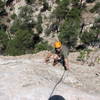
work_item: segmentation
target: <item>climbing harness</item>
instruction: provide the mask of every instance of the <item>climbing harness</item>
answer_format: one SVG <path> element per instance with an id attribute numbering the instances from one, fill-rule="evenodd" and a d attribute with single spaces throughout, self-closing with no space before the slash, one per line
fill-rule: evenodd
<path id="1" fill-rule="evenodd" d="M 50 98 L 54 92 L 56 88 L 61 82 L 65 74 L 66 70 L 65 69 L 60 79 L 55 85 L 49 97 Z"/>

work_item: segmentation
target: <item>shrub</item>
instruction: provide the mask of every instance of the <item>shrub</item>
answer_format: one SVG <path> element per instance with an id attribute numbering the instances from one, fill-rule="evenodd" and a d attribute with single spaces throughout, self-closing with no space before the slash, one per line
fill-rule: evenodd
<path id="1" fill-rule="evenodd" d="M 36 24 L 32 17 L 33 10 L 31 6 L 25 6 L 21 8 L 20 13 L 17 20 L 19 20 L 19 23 L 21 27 L 21 29 L 26 29 L 31 30 L 35 25 Z"/>
<path id="2" fill-rule="evenodd" d="M 83 43 L 88 44 L 89 44 L 93 41 L 94 41 L 96 36 L 95 31 L 92 31 L 88 32 L 84 32 L 80 38 Z"/>
<path id="3" fill-rule="evenodd" d="M 44 41 L 40 42 L 39 43 L 35 45 L 35 49 L 34 49 L 33 53 L 36 53 L 40 51 L 47 50 L 51 50 L 52 48 L 49 44 L 48 46 L 48 42 L 42 42 Z"/>
<path id="4" fill-rule="evenodd" d="M 48 30 L 48 27 L 45 31 L 45 35 L 48 36 L 49 36 L 51 32 L 50 27 Z"/>
<path id="5" fill-rule="evenodd" d="M 42 23 L 42 18 L 41 14 L 39 14 L 37 20 L 38 18 L 38 21 L 36 25 L 37 32 L 40 34 L 41 32 L 42 34 L 43 29 L 41 25 Z"/>
<path id="6" fill-rule="evenodd" d="M 96 0 L 86 0 L 87 3 L 91 3 L 95 1 Z"/>
<path id="7" fill-rule="evenodd" d="M 3 54 L 6 49 L 8 42 L 8 36 L 4 31 L 0 30 L 0 49 L 2 50 L 3 48 Z"/>
<path id="8" fill-rule="evenodd" d="M 3 8 L 4 8 L 5 4 L 2 0 L 0 0 L 0 9 Z"/>
<path id="9" fill-rule="evenodd" d="M 37 20 L 39 21 L 37 22 L 41 24 L 42 22 L 42 18 L 41 14 L 39 14 Z"/>
<path id="10" fill-rule="evenodd" d="M 24 54 L 26 52 L 22 49 L 24 48 L 21 48 L 21 45 L 16 42 L 18 41 L 14 40 L 9 40 L 8 45 L 6 52 L 6 55 L 9 55 L 14 56 Z"/>
<path id="11" fill-rule="evenodd" d="M 82 6 L 80 2 L 79 4 L 80 0 L 71 0 L 72 7 L 77 8 L 81 9 L 80 8 L 82 9 L 83 8 L 83 4 Z"/>
<path id="12" fill-rule="evenodd" d="M 65 19 L 69 10 L 68 6 L 69 2 L 69 0 L 64 0 L 60 1 L 60 2 L 58 6 L 54 11 L 53 13 L 56 18 L 60 20 Z"/>
<path id="13" fill-rule="evenodd" d="M 8 26 L 4 24 L 0 24 L 0 30 L 6 31 L 7 27 Z"/>
<path id="14" fill-rule="evenodd" d="M 43 29 L 41 25 L 42 24 L 39 24 L 37 23 L 36 27 L 38 34 L 42 33 Z"/>
<path id="15" fill-rule="evenodd" d="M 13 24 L 11 28 L 10 27 L 10 31 L 13 35 L 17 30 L 23 29 L 24 30 L 32 30 L 32 29 L 36 24 L 37 23 L 32 20 L 31 22 L 24 21 L 24 22 L 19 19 L 16 19 Z"/>
<path id="16" fill-rule="evenodd" d="M 3 7 L 0 11 L 0 16 L 6 16 L 8 14 L 4 8 Z"/>
<path id="17" fill-rule="evenodd" d="M 32 49 L 34 46 L 35 45 L 32 38 L 34 34 L 33 32 L 26 30 L 18 30 L 16 33 L 15 39 L 14 37 L 12 40 L 9 40 L 7 49 L 6 53 L 7 51 L 7 54 L 12 55 L 16 56 L 15 55 L 25 54 L 25 53 L 28 49 Z"/>
<path id="18" fill-rule="evenodd" d="M 59 39 L 66 45 L 70 48 L 74 48 L 77 42 L 77 39 L 79 34 L 79 30 L 80 26 L 79 27 L 79 22 L 74 21 L 74 19 L 67 19 L 69 20 L 65 20 L 64 24 L 62 25 L 60 31 L 61 31 L 59 35 Z"/>
<path id="19" fill-rule="evenodd" d="M 82 50 L 81 52 L 80 50 L 80 54 L 77 58 L 78 61 L 84 61 L 86 52 L 84 51 L 86 50 Z"/>
<path id="20" fill-rule="evenodd" d="M 90 49 L 83 49 L 85 50 L 80 50 L 79 53 L 80 53 L 78 57 L 77 58 L 78 61 L 82 61 L 84 64 L 85 60 L 86 62 L 89 57 L 89 55 L 91 51 Z"/>
<path id="21" fill-rule="evenodd" d="M 100 17 L 98 18 L 96 18 L 95 23 L 99 23 L 100 25 Z"/>
<path id="22" fill-rule="evenodd" d="M 95 3 L 97 4 L 89 11 L 93 13 L 94 12 L 99 13 L 100 11 L 100 2 Z"/>
<path id="23" fill-rule="evenodd" d="M 6 46 L 6 45 L 8 41 L 8 36 L 4 31 L 0 30 L 0 45 L 2 42 L 2 44 Z"/>
<path id="24" fill-rule="evenodd" d="M 27 4 L 32 4 L 37 0 L 25 0 Z"/>
<path id="25" fill-rule="evenodd" d="M 12 14 L 11 17 L 14 21 L 15 20 L 17 16 L 16 14 Z"/>
<path id="26" fill-rule="evenodd" d="M 32 7 L 28 6 L 23 6 L 25 7 L 21 7 L 20 10 L 19 18 L 24 19 L 30 20 L 32 18 L 32 14 L 33 12 Z"/>
<path id="27" fill-rule="evenodd" d="M 50 9 L 49 5 L 46 0 L 43 0 L 43 9 L 42 7 L 41 12 L 43 12 L 47 10 L 51 10 L 51 7 Z"/>
<path id="28" fill-rule="evenodd" d="M 21 29 L 22 23 L 19 19 L 16 19 L 13 24 L 11 28 L 10 27 L 10 32 L 13 34 L 20 29 Z"/>
<path id="29" fill-rule="evenodd" d="M 81 9 L 76 8 L 72 8 L 69 12 L 67 16 L 69 18 L 71 18 L 75 20 L 76 21 L 80 22 Z"/>
<path id="30" fill-rule="evenodd" d="M 56 0 L 56 3 L 59 4 L 60 2 L 60 0 Z"/>

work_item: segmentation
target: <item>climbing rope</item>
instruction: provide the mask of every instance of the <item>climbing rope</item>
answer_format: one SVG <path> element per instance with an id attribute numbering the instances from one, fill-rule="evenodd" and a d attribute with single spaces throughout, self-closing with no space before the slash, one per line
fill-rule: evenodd
<path id="1" fill-rule="evenodd" d="M 50 98 L 54 92 L 57 86 L 58 85 L 59 85 L 63 78 L 66 70 L 65 69 L 60 79 L 55 85 L 49 97 Z"/>

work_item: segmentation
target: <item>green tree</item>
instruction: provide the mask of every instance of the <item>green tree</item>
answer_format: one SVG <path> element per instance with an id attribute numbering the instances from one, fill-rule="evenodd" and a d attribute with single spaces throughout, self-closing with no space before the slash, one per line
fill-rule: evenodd
<path id="1" fill-rule="evenodd" d="M 5 3 L 4 2 L 0 0 L 0 16 L 7 15 L 7 13 L 4 7 L 5 5 Z"/>
<path id="2" fill-rule="evenodd" d="M 81 41 L 86 44 L 91 44 L 96 45 L 94 44 L 98 41 L 100 41 L 99 34 L 100 36 L 100 18 L 96 18 L 98 19 L 95 19 L 95 23 L 94 23 L 93 27 L 91 27 L 89 32 L 86 31 L 83 33 L 82 34 L 80 37 Z"/>
<path id="3" fill-rule="evenodd" d="M 22 22 L 22 21 L 18 19 L 16 19 L 13 24 L 11 28 L 10 27 L 10 32 L 13 34 L 17 33 L 15 32 L 18 31 L 20 28 L 21 30 Z"/>
<path id="4" fill-rule="evenodd" d="M 11 15 L 11 17 L 14 21 L 17 17 L 17 16 L 15 13 Z"/>
<path id="5" fill-rule="evenodd" d="M 36 53 L 40 51 L 47 50 L 52 50 L 52 47 L 47 43 L 49 42 L 44 42 L 42 41 L 38 43 L 35 45 L 35 48 L 33 52 Z"/>
<path id="6" fill-rule="evenodd" d="M 60 2 L 58 6 L 54 11 L 53 13 L 56 18 L 60 20 L 65 19 L 69 11 L 68 4 L 69 6 L 69 0 L 64 0 L 60 1 Z"/>
<path id="7" fill-rule="evenodd" d="M 64 23 L 61 27 L 60 30 L 59 39 L 66 45 L 70 48 L 74 48 L 77 42 L 78 36 L 79 38 L 80 28 L 80 20 L 79 15 L 80 17 L 79 13 L 74 13 L 78 10 L 74 10 L 72 9 L 69 14 L 70 17 L 66 18 L 65 22 Z"/>
<path id="8" fill-rule="evenodd" d="M 35 21 L 31 20 L 31 22 L 29 22 L 25 21 L 27 20 L 23 21 L 18 18 L 19 19 L 15 19 L 15 20 L 11 28 L 10 27 L 10 32 L 13 34 L 15 34 L 17 30 L 18 31 L 19 29 L 28 30 L 32 30 L 33 27 L 35 27 L 36 23 Z"/>
<path id="9" fill-rule="evenodd" d="M 77 30 L 74 26 L 76 25 L 72 25 L 73 23 L 66 21 L 65 22 L 61 28 L 61 33 L 59 35 L 59 39 L 66 45 L 70 48 L 74 46 L 75 46 L 75 45 L 77 41 Z"/>
<path id="10" fill-rule="evenodd" d="M 71 2 L 73 5 L 77 5 L 78 4 L 80 0 L 71 0 Z"/>
<path id="11" fill-rule="evenodd" d="M 37 19 L 38 21 L 36 25 L 37 32 L 40 34 L 41 32 L 42 34 L 43 29 L 41 25 L 42 23 L 42 18 L 41 14 L 39 14 Z"/>
<path id="12" fill-rule="evenodd" d="M 85 31 L 80 38 L 83 43 L 88 44 L 89 44 L 93 41 L 94 41 L 96 36 L 95 31 L 91 30 L 92 31 L 88 32 Z"/>
<path id="13" fill-rule="evenodd" d="M 95 32 L 94 33 L 94 41 L 96 44 L 97 40 L 100 44 L 100 36 L 99 38 L 100 34 L 100 17 L 99 17 L 95 19 L 95 22 L 92 28 L 91 27 L 91 31 Z"/>
<path id="14" fill-rule="evenodd" d="M 42 17 L 41 14 L 39 14 L 37 20 L 38 18 L 38 23 L 40 23 L 41 25 L 42 21 Z"/>
<path id="15" fill-rule="evenodd" d="M 3 54 L 6 49 L 8 41 L 8 36 L 4 31 L 0 30 L 0 49 L 3 49 Z"/>
<path id="16" fill-rule="evenodd" d="M 32 16 L 33 11 L 31 6 L 23 6 L 25 7 L 21 7 L 20 10 L 19 18 L 23 19 L 23 20 L 27 19 L 25 20 L 29 20 L 33 17 Z"/>
<path id="17" fill-rule="evenodd" d="M 72 19 L 74 19 L 74 21 L 79 23 L 80 21 L 81 11 L 83 10 L 76 8 L 72 8 L 69 12 L 67 16 L 67 18 L 71 20 Z"/>
<path id="18" fill-rule="evenodd" d="M 43 29 L 41 25 L 42 24 L 39 24 L 37 23 L 36 27 L 38 34 L 42 33 Z"/>
<path id="19" fill-rule="evenodd" d="M 4 8 L 5 4 L 4 2 L 0 0 L 0 9 Z"/>
<path id="20" fill-rule="evenodd" d="M 7 54 L 12 55 L 16 56 L 15 55 L 25 54 L 27 51 L 27 50 L 31 49 L 29 50 L 33 49 L 34 45 L 34 43 L 32 39 L 32 36 L 35 34 L 33 32 L 26 30 L 18 30 L 16 33 L 16 34 L 15 38 L 14 38 L 8 42 L 7 52 L 6 50 Z"/>
<path id="21" fill-rule="evenodd" d="M 20 13 L 17 20 L 19 20 L 21 24 L 22 27 L 21 28 L 29 29 L 29 30 L 33 28 L 35 24 L 35 22 L 32 17 L 32 13 L 33 13 L 32 7 L 28 6 L 25 6 L 21 8 Z"/>
<path id="22" fill-rule="evenodd" d="M 59 4 L 60 2 L 60 0 L 56 0 L 56 3 Z"/>

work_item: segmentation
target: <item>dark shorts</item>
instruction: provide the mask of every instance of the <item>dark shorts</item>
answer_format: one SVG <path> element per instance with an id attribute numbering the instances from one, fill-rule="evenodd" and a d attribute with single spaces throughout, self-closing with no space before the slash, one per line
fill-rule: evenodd
<path id="1" fill-rule="evenodd" d="M 61 59 L 54 59 L 54 63 L 61 63 L 62 65 L 63 66 L 64 66 L 65 71 L 66 69 L 65 62 L 65 58 L 63 54 L 60 58 Z"/>

